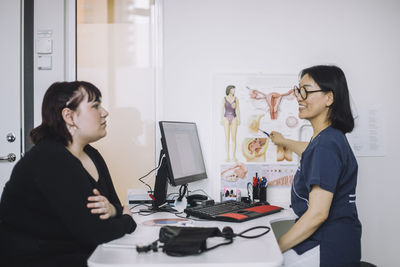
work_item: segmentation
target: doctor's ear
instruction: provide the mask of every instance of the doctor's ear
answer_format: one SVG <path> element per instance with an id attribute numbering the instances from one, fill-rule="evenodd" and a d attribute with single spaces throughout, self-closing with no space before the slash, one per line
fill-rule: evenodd
<path id="1" fill-rule="evenodd" d="M 66 123 L 67 125 L 72 126 L 74 125 L 73 117 L 73 113 L 74 113 L 71 109 L 67 108 L 65 108 L 61 111 L 63 119 Z"/>
<path id="2" fill-rule="evenodd" d="M 332 91 L 329 91 L 327 94 L 328 99 L 327 102 L 326 106 L 329 107 L 331 107 L 334 102 L 334 95 Z"/>

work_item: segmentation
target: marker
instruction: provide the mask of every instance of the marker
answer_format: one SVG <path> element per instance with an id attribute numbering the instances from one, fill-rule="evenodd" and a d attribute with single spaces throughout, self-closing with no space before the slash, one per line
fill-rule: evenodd
<path id="1" fill-rule="evenodd" d="M 258 128 L 258 130 L 262 132 L 268 136 L 270 139 L 270 134 L 265 131 L 262 130 Z"/>

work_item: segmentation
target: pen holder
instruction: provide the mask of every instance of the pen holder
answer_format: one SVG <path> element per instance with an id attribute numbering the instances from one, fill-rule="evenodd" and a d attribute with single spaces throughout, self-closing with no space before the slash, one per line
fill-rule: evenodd
<path id="1" fill-rule="evenodd" d="M 253 186 L 253 193 L 252 191 L 253 197 L 253 201 L 258 200 L 260 197 L 260 187 L 258 186 Z"/>
<path id="2" fill-rule="evenodd" d="M 260 202 L 266 202 L 267 200 L 267 191 L 266 189 L 268 188 L 264 187 L 260 187 L 262 188 L 259 188 L 259 196 Z"/>

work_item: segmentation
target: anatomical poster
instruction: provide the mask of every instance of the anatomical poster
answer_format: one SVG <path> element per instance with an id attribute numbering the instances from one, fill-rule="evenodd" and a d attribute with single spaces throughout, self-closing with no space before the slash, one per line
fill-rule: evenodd
<path id="1" fill-rule="evenodd" d="M 268 185 L 278 187 L 290 187 L 294 173 L 297 168 L 299 157 L 287 148 L 274 145 L 268 136 L 271 131 L 279 131 L 284 137 L 296 140 L 309 140 L 312 134 L 312 130 L 308 122 L 298 117 L 298 104 L 292 90 L 294 86 L 298 84 L 298 75 L 239 74 L 219 74 L 214 76 L 213 101 L 213 108 L 214 118 L 213 125 L 214 147 L 214 156 L 219 164 L 216 171 L 221 179 L 221 192 L 224 193 L 224 188 L 233 191 L 238 188 L 246 195 L 247 185 L 253 182 L 253 178 L 260 176 L 270 180 Z M 282 179 L 278 182 L 272 183 L 274 174 L 274 179 L 282 174 L 281 178 L 286 176 L 292 179 Z M 277 171 L 269 173 L 268 169 Z M 284 175 L 286 171 L 289 175 Z"/>

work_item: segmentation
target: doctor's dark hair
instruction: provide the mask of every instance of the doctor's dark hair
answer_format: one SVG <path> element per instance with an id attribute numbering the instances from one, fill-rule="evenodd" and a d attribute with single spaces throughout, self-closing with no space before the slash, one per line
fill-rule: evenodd
<path id="1" fill-rule="evenodd" d="M 44 96 L 42 106 L 42 124 L 30 131 L 30 139 L 33 144 L 35 144 L 44 139 L 52 139 L 61 142 L 66 146 L 72 141 L 72 137 L 68 130 L 65 122 L 62 116 L 62 111 L 64 108 L 68 108 L 74 111 L 78 108 L 79 104 L 84 100 L 85 94 L 85 91 L 88 96 L 88 102 L 96 101 L 100 101 L 101 97 L 101 93 L 99 89 L 91 83 L 83 81 L 75 81 L 71 82 L 55 82 L 49 87 Z"/>
<path id="2" fill-rule="evenodd" d="M 226 88 L 226 95 L 229 95 L 231 89 L 235 89 L 236 87 L 233 85 L 228 85 Z"/>
<path id="3" fill-rule="evenodd" d="M 339 67 L 330 65 L 317 65 L 305 69 L 300 72 L 300 78 L 307 74 L 313 79 L 324 92 L 332 91 L 334 98 L 333 103 L 330 107 L 329 114 L 329 119 L 331 123 L 331 126 L 343 132 L 344 134 L 352 131 L 354 127 L 354 120 L 350 105 L 350 100 L 348 87 L 344 72 Z"/>

